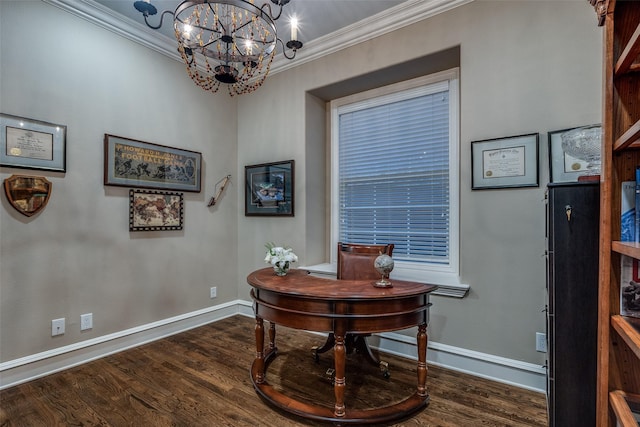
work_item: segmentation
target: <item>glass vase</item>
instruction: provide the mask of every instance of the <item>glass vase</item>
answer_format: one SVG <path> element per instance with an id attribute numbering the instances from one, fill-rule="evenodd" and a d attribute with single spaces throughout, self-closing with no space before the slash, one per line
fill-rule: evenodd
<path id="1" fill-rule="evenodd" d="M 276 263 L 273 267 L 274 271 L 277 276 L 285 276 L 289 270 L 290 266 L 288 261 L 284 261 L 286 262 L 280 262 Z"/>

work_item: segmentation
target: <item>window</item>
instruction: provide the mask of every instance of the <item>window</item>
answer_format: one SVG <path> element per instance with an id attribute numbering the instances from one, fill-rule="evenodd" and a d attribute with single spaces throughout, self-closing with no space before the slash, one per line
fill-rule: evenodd
<path id="1" fill-rule="evenodd" d="M 458 158 L 458 86 L 457 69 L 341 99 L 332 102 L 332 246 L 336 247 L 338 241 L 375 244 L 395 243 L 394 254 L 396 277 L 426 281 L 424 272 L 458 277 L 458 201 L 459 197 Z"/>

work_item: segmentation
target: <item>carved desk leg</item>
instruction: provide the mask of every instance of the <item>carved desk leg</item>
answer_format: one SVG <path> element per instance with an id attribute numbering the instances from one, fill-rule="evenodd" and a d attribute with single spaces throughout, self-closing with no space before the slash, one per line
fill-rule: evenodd
<path id="1" fill-rule="evenodd" d="M 276 348 L 275 343 L 276 331 L 276 327 L 275 323 L 271 322 L 270 321 L 269 338 L 269 350 L 270 352 L 275 351 Z"/>
<path id="2" fill-rule="evenodd" d="M 424 323 L 419 325 L 417 337 L 418 353 L 417 380 L 417 394 L 422 397 L 428 396 L 426 385 L 427 371 L 426 357 L 427 343 L 426 324 Z"/>
<path id="3" fill-rule="evenodd" d="M 344 399 L 346 383 L 345 378 L 346 355 L 345 342 L 344 343 L 345 335 L 343 332 L 337 333 L 336 331 L 335 336 L 334 356 L 335 370 L 335 380 L 334 387 L 335 399 L 334 415 L 337 417 L 345 417 L 345 408 Z"/>
<path id="4" fill-rule="evenodd" d="M 263 319 L 257 316 L 256 317 L 255 335 L 256 343 L 256 370 L 254 374 L 254 379 L 256 384 L 262 384 L 264 381 L 265 361 L 264 356 L 264 332 Z"/>

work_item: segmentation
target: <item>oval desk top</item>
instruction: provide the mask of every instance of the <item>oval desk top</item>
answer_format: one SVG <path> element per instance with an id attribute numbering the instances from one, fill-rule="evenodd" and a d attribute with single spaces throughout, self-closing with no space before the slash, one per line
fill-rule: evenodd
<path id="1" fill-rule="evenodd" d="M 340 300 L 357 299 L 392 299 L 429 293 L 437 289 L 435 285 L 391 279 L 393 287 L 387 288 L 381 288 L 373 286 L 374 280 L 341 280 L 311 276 L 307 270 L 297 269 L 291 269 L 286 276 L 276 276 L 272 268 L 264 268 L 250 273 L 247 277 L 247 282 L 254 288 L 293 296 L 310 297 L 317 299 L 336 299 Z"/>

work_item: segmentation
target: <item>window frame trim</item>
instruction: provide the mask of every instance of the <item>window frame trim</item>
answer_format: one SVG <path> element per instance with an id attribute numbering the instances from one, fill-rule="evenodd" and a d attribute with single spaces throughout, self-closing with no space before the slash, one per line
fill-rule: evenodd
<path id="1" fill-rule="evenodd" d="M 330 207 L 330 263 L 336 264 L 336 251 L 332 249 L 337 247 L 339 222 L 339 172 L 338 168 L 339 160 L 338 140 L 339 132 L 339 114 L 353 106 L 366 106 L 373 99 L 379 100 L 383 98 L 385 103 L 395 98 L 404 100 L 403 93 L 414 90 L 447 82 L 450 102 L 449 109 L 449 167 L 450 205 L 449 228 L 450 233 L 449 248 L 449 266 L 428 265 L 416 262 L 398 261 L 392 275 L 398 279 L 407 280 L 433 281 L 442 284 L 449 283 L 460 284 L 460 193 L 460 158 L 459 119 L 460 115 L 459 80 L 459 67 L 444 71 L 332 100 L 329 104 L 330 118 Z M 376 105 L 374 101 L 370 105 Z"/>

